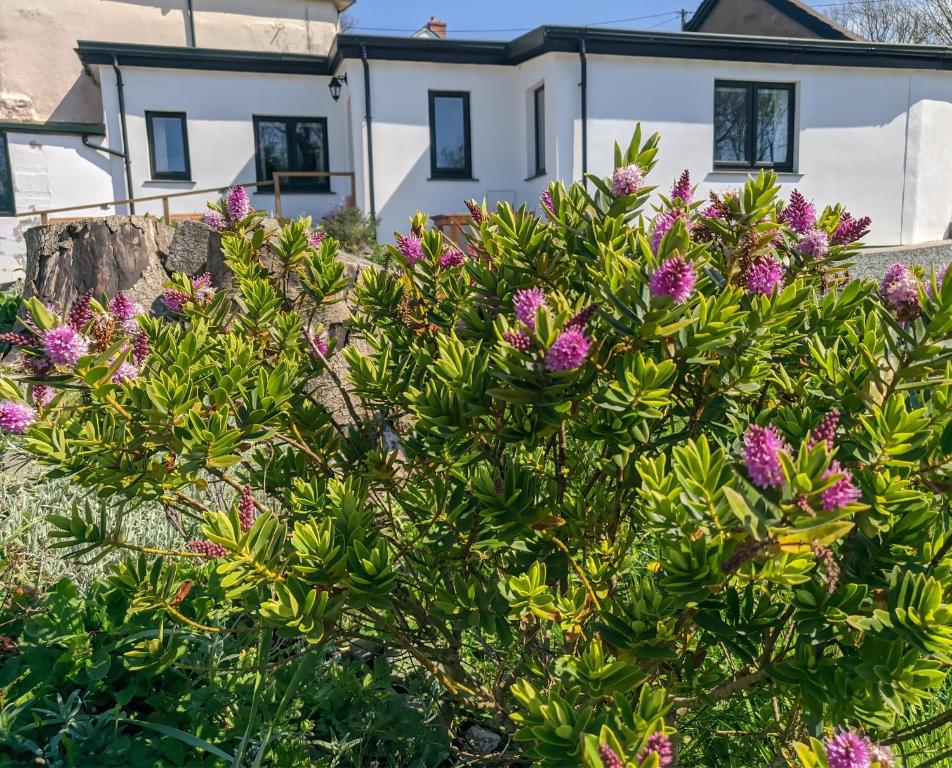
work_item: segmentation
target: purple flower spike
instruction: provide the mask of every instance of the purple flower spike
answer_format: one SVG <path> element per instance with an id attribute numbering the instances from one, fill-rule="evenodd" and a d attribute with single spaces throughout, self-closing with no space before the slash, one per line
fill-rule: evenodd
<path id="1" fill-rule="evenodd" d="M 816 224 L 816 212 L 813 204 L 806 200 L 798 190 L 794 190 L 787 205 L 780 214 L 780 220 L 797 233 L 804 234 Z"/>
<path id="2" fill-rule="evenodd" d="M 690 178 L 690 174 L 688 170 L 684 170 L 672 189 L 671 196 L 672 201 L 678 200 L 687 205 L 691 204 L 693 197 L 693 191 Z"/>
<path id="3" fill-rule="evenodd" d="M 438 262 L 439 269 L 450 269 L 462 266 L 465 260 L 465 256 L 462 251 L 456 248 L 448 248 L 441 256 Z"/>
<path id="4" fill-rule="evenodd" d="M 135 365 L 128 362 L 122 362 L 112 376 L 112 382 L 117 384 L 126 381 L 130 381 L 134 379 L 138 376 L 138 370 Z"/>
<path id="5" fill-rule="evenodd" d="M 194 299 L 197 303 L 206 303 L 214 299 L 215 291 L 212 285 L 212 278 L 210 272 L 205 272 L 192 280 L 193 295 Z"/>
<path id="6" fill-rule="evenodd" d="M 471 199 L 464 202 L 475 224 L 478 226 L 482 224 L 485 218 L 484 210 L 475 200 Z"/>
<path id="7" fill-rule="evenodd" d="M 659 768 L 666 768 L 672 764 L 673 760 L 673 751 L 670 739 L 667 735 L 659 731 L 651 735 L 648 739 L 646 746 L 639 752 L 638 757 L 639 761 L 643 763 L 652 753 L 658 754 L 658 762 Z"/>
<path id="8" fill-rule="evenodd" d="M 228 551 L 223 545 L 205 540 L 194 540 L 187 542 L 187 546 L 193 551 L 208 559 L 215 559 L 223 557 L 227 555 Z"/>
<path id="9" fill-rule="evenodd" d="M 611 190 L 613 195 L 617 197 L 632 195 L 640 191 L 644 185 L 644 173 L 640 166 L 633 164 L 628 166 L 617 168 L 613 173 Z"/>
<path id="10" fill-rule="evenodd" d="M 91 289 L 73 303 L 68 316 L 68 324 L 78 331 L 84 330 L 85 326 L 92 318 L 92 311 L 90 305 L 92 294 Z"/>
<path id="11" fill-rule="evenodd" d="M 849 730 L 842 730 L 827 738 L 824 743 L 827 761 L 831 768 L 869 768 L 872 762 L 871 745 L 866 737 Z"/>
<path id="12" fill-rule="evenodd" d="M 190 298 L 185 292 L 179 290 L 171 289 L 164 292 L 161 298 L 164 306 L 169 310 L 175 312 L 180 312 L 185 303 L 189 302 Z"/>
<path id="13" fill-rule="evenodd" d="M 121 321 L 126 320 L 134 316 L 135 305 L 122 291 L 118 291 L 110 304 L 109 310 L 113 317 Z"/>
<path id="14" fill-rule="evenodd" d="M 562 332 L 556 339 L 547 352 L 545 360 L 547 370 L 552 371 L 570 370 L 578 368 L 586 361 L 590 348 L 590 342 L 581 330 L 573 327 Z"/>
<path id="15" fill-rule="evenodd" d="M 686 217 L 682 209 L 676 209 L 663 212 L 657 216 L 653 224 L 651 241 L 652 251 L 657 254 L 660 245 L 663 238 L 670 230 L 678 219 L 686 222 Z"/>
<path id="16" fill-rule="evenodd" d="M 237 221 L 246 218 L 251 212 L 251 208 L 250 199 L 246 190 L 243 186 L 235 185 L 229 189 L 226 199 L 226 207 L 230 220 Z"/>
<path id="17" fill-rule="evenodd" d="M 315 229 L 309 232 L 307 237 L 309 247 L 313 249 L 318 249 L 327 236 L 326 231 Z"/>
<path id="18" fill-rule="evenodd" d="M 836 245 L 845 245 L 858 241 L 869 232 L 872 220 L 868 217 L 863 217 L 859 219 L 854 219 L 850 213 L 845 212 L 841 218 L 839 223 L 833 234 L 832 243 Z"/>
<path id="19" fill-rule="evenodd" d="M 755 260 L 748 271 L 745 287 L 747 293 L 770 296 L 776 288 L 782 287 L 784 280 L 784 268 L 774 256 L 762 256 Z"/>
<path id="20" fill-rule="evenodd" d="M 326 334 L 314 334 L 312 338 L 314 345 L 326 359 L 329 354 L 329 347 Z M 312 356 L 317 357 L 314 354 L 312 349 Z"/>
<path id="21" fill-rule="evenodd" d="M 548 307 L 543 290 L 539 286 L 516 291 L 513 300 L 514 313 L 518 321 L 534 333 L 536 326 L 536 315 L 539 308 Z"/>
<path id="22" fill-rule="evenodd" d="M 815 259 L 822 259 L 827 255 L 829 248 L 829 235 L 823 230 L 814 228 L 805 233 L 802 237 L 799 243 L 799 249 L 801 253 Z"/>
<path id="23" fill-rule="evenodd" d="M 253 526 L 256 515 L 256 510 L 251 487 L 245 484 L 241 490 L 240 496 L 237 508 L 241 531 L 246 532 Z"/>
<path id="24" fill-rule="evenodd" d="M 503 334 L 503 339 L 516 349 L 520 351 L 527 351 L 532 348 L 533 343 L 529 336 L 521 332 L 512 331 L 508 331 Z"/>
<path id="25" fill-rule="evenodd" d="M 219 211 L 212 209 L 208 209 L 204 214 L 203 219 L 204 223 L 213 231 L 220 232 L 227 228 L 227 221 L 224 215 Z"/>
<path id="26" fill-rule="evenodd" d="M 542 194 L 540 200 L 542 206 L 550 215 L 555 215 L 555 211 L 550 190 L 546 189 Z"/>
<path id="27" fill-rule="evenodd" d="M 41 408 L 45 408 L 52 400 L 55 395 L 55 391 L 51 386 L 40 384 L 35 384 L 32 388 L 32 398 L 34 403 Z"/>
<path id="28" fill-rule="evenodd" d="M 600 744 L 598 748 L 598 752 L 603 768 L 624 768 L 624 764 L 620 758 L 608 744 Z"/>
<path id="29" fill-rule="evenodd" d="M 823 479 L 835 474 L 842 475 L 841 479 L 836 482 L 829 488 L 821 493 L 824 511 L 832 511 L 843 508 L 861 498 L 861 491 L 854 485 L 851 471 L 842 467 L 838 461 L 833 461 L 829 469 L 824 472 Z"/>
<path id="30" fill-rule="evenodd" d="M 914 319 L 921 311 L 919 300 L 918 282 L 908 267 L 900 263 L 896 263 L 889 268 L 880 285 L 880 295 L 890 306 L 896 315 L 903 320 Z"/>
<path id="31" fill-rule="evenodd" d="M 32 407 L 20 402 L 8 400 L 0 401 L 0 431 L 15 434 L 21 434 L 36 420 L 36 412 Z"/>
<path id="32" fill-rule="evenodd" d="M 649 286 L 653 295 L 661 297 L 669 297 L 677 304 L 683 303 L 693 294 L 696 283 L 696 273 L 692 264 L 678 256 L 663 261 L 652 275 L 649 282 Z"/>
<path id="33" fill-rule="evenodd" d="M 398 239 L 398 249 L 408 264 L 412 266 L 424 259 L 424 254 L 421 239 L 415 235 L 411 234 Z"/>
<path id="34" fill-rule="evenodd" d="M 811 433 L 808 443 L 808 450 L 812 450 L 817 445 L 821 443 L 826 443 L 828 451 L 832 451 L 834 447 L 834 440 L 840 417 L 839 411 L 834 409 L 826 414 L 818 425 Z"/>
<path id="35" fill-rule="evenodd" d="M 789 448 L 774 425 L 763 427 L 751 424 L 746 433 L 744 439 L 744 447 L 742 453 L 746 468 L 754 484 L 761 488 L 773 487 L 778 488 L 782 486 L 785 480 L 782 463 L 779 457 L 780 453 L 789 453 Z"/>
<path id="36" fill-rule="evenodd" d="M 60 326 L 47 331 L 43 341 L 45 354 L 53 364 L 70 367 L 76 364 L 79 359 L 88 352 L 88 340 L 71 326 Z"/>

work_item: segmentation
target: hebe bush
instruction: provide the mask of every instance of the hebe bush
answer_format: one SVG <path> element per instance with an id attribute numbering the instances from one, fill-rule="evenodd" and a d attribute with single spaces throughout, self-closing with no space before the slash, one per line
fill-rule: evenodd
<path id="1" fill-rule="evenodd" d="M 223 246 L 234 277 L 234 295 L 181 276 L 170 289 L 170 320 L 93 302 L 69 322 L 30 300 L 31 331 L 22 342 L 29 369 L 19 382 L 4 379 L 3 425 L 52 470 L 129 509 L 99 516 L 78 509 L 56 519 L 59 545 L 84 554 L 131 550 L 110 581 L 127 599 L 129 615 L 167 629 L 136 650 L 135 664 L 172 664 L 205 634 L 235 637 L 265 678 L 272 666 L 286 669 L 282 708 L 314 680 L 308 661 L 317 650 L 373 642 L 387 649 L 394 678 L 419 675 L 437 685 L 449 734 L 475 721 L 504 736 L 485 764 L 611 767 L 783 763 L 842 768 L 894 765 L 888 744 L 944 683 L 952 656 L 950 493 L 952 441 L 952 280 L 895 266 L 880 284 L 848 280 L 847 267 L 868 224 L 834 205 L 819 213 L 801 195 L 780 202 L 776 175 L 762 172 L 737 192 L 697 202 L 686 174 L 655 211 L 648 207 L 658 139 L 638 133 L 616 152 L 614 177 L 548 187 L 541 212 L 470 203 L 474 221 L 463 253 L 417 215 L 391 250 L 391 268 L 366 270 L 357 286 L 351 345 L 335 352 L 310 322 L 316 308 L 339 299 L 345 284 L 334 238 L 309 238 L 308 221 L 265 233 L 261 215 L 246 210 L 224 222 Z M 123 522 L 139 500 L 159 501 L 185 535 L 180 551 L 161 552 L 124 540 Z M 343 392 L 347 413 L 333 414 L 314 393 L 322 375 Z M 334 354 L 347 358 L 349 383 L 334 373 Z M 211 506 L 205 489 L 224 487 L 230 495 Z M 48 387 L 36 414 L 23 401 Z M 271 732 L 254 747 L 266 765 Z M 234 749 L 238 766 L 251 749 L 244 738 Z M 258 711 L 258 682 L 254 683 L 249 723 Z"/>

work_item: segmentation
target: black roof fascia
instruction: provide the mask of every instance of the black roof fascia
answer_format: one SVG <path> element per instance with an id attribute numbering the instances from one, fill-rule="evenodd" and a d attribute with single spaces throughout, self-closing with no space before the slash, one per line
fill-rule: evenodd
<path id="1" fill-rule="evenodd" d="M 68 122 L 53 122 L 40 123 L 30 122 L 0 121 L 0 132 L 44 134 L 69 135 L 86 135 L 105 136 L 105 127 L 103 123 Z"/>
<path id="2" fill-rule="evenodd" d="M 587 53 L 608 55 L 849 67 L 952 70 L 952 47 L 875 43 L 861 41 L 763 37 L 701 33 L 659 32 L 582 27 L 542 26 L 508 43 L 498 42 L 446 40 L 442 41 L 376 36 L 339 35 L 334 61 L 334 69 L 345 58 L 359 58 L 364 47 L 369 59 L 446 63 L 516 65 L 542 54 L 552 52 L 578 52 L 580 38 L 585 38 Z"/>
<path id="3" fill-rule="evenodd" d="M 110 65 L 115 59 L 122 66 L 243 72 L 318 75 L 330 74 L 328 57 L 302 54 L 274 53 L 253 51 L 110 43 L 80 40 L 75 50 L 85 66 L 93 64 Z"/>

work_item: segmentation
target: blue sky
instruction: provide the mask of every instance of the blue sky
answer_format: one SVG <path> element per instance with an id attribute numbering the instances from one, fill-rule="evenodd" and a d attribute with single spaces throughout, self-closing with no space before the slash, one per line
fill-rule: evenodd
<path id="1" fill-rule="evenodd" d="M 692 13 L 702 0 L 357 0 L 356 5 L 347 12 L 356 20 L 358 27 L 355 31 L 376 34 L 404 35 L 420 27 L 433 15 L 447 22 L 450 37 L 467 38 L 508 39 L 543 23 L 575 25 L 601 24 L 614 27 L 643 29 L 676 30 L 680 27 L 678 11 L 683 7 Z M 810 3 L 821 10 L 837 0 L 814 0 Z"/>

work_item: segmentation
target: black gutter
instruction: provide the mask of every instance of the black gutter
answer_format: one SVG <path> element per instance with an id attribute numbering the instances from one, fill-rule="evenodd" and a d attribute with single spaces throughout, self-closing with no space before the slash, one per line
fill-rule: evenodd
<path id="1" fill-rule="evenodd" d="M 312 75 L 326 75 L 330 73 L 327 57 L 302 54 L 272 53 L 172 46 L 159 46 L 86 41 L 79 41 L 75 50 L 84 65 L 111 65 L 115 58 L 121 66 L 157 68 Z"/>
<path id="2" fill-rule="evenodd" d="M 371 95 L 370 70 L 366 49 L 362 49 L 361 56 L 363 66 L 365 106 L 365 117 L 367 136 L 368 183 L 370 218 L 376 223 L 373 148 Z"/>
<path id="3" fill-rule="evenodd" d="M 70 135 L 90 135 L 105 136 L 105 127 L 103 123 L 63 122 L 52 122 L 40 123 L 5 121 L 0 121 L 0 131 L 15 133 Z"/>
<path id="4" fill-rule="evenodd" d="M 195 48 L 197 47 L 193 4 L 193 0 L 187 0 L 187 10 L 190 39 L 190 47 Z"/>
<path id="5" fill-rule="evenodd" d="M 587 70 L 586 41 L 584 36 L 579 38 L 579 51 L 581 75 L 580 89 L 581 93 L 581 141 L 582 177 L 583 187 L 587 188 L 588 154 L 588 128 L 587 91 Z"/>
<path id="6" fill-rule="evenodd" d="M 131 166 L 128 150 L 129 146 L 127 132 L 127 126 L 124 95 L 124 88 L 121 70 L 119 66 L 118 59 L 114 58 L 112 64 L 116 78 L 122 141 L 126 183 L 126 190 L 127 198 L 131 199 L 128 205 L 130 215 L 135 215 L 135 205 L 132 201 L 133 193 Z"/>
<path id="7" fill-rule="evenodd" d="M 780 38 L 702 33 L 664 32 L 577 27 L 542 26 L 508 42 L 421 39 L 342 34 L 337 36 L 336 63 L 346 58 L 358 58 L 365 47 L 369 59 L 425 62 L 500 65 L 517 65 L 546 53 L 557 52 L 577 54 L 579 37 L 585 35 L 587 55 L 612 55 L 632 57 L 674 58 L 870 68 L 952 70 L 952 48 L 946 47 L 839 40 Z"/>

